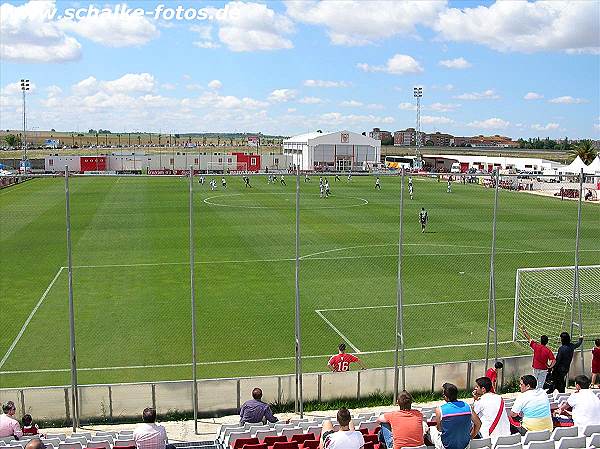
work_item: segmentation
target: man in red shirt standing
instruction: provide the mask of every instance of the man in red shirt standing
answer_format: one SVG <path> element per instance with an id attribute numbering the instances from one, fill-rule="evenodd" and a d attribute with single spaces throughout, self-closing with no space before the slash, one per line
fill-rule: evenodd
<path id="1" fill-rule="evenodd" d="M 537 383 L 537 388 L 544 388 L 544 385 L 548 371 L 548 369 L 552 368 L 556 362 L 553 352 L 546 346 L 548 342 L 548 336 L 544 335 L 540 336 L 540 343 L 534 341 L 524 327 L 521 327 L 522 331 L 529 343 L 533 351 L 533 359 L 532 361 L 533 375 L 536 379 Z"/>
<path id="2" fill-rule="evenodd" d="M 346 354 L 346 345 L 343 343 L 341 343 L 338 348 L 340 353 L 331 357 L 328 363 L 328 367 L 331 371 L 336 372 L 342 372 L 349 371 L 350 364 L 355 362 L 358 363 L 362 370 L 366 368 L 362 361 L 357 357 L 351 354 Z"/>
<path id="3" fill-rule="evenodd" d="M 503 363 L 499 361 L 495 361 L 494 367 L 490 367 L 486 372 L 485 377 L 489 378 L 490 379 L 492 383 L 492 387 L 490 391 L 488 392 L 495 393 L 496 393 L 497 389 L 498 370 L 503 368 Z"/>

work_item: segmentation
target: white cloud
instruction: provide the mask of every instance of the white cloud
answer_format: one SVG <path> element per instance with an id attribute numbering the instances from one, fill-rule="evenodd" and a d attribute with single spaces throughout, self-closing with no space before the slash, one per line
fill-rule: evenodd
<path id="1" fill-rule="evenodd" d="M 138 74 L 126 74 L 117 79 L 108 81 L 98 81 L 95 77 L 91 76 L 78 82 L 72 86 L 73 93 L 84 96 L 94 94 L 102 91 L 106 93 L 128 93 L 132 92 L 143 93 L 148 93 L 153 91 L 155 87 L 155 80 L 152 74 L 146 73 L 140 73 Z"/>
<path id="2" fill-rule="evenodd" d="M 306 104 L 319 104 L 324 102 L 324 100 L 320 98 L 316 97 L 303 97 L 303 98 L 299 100 L 298 99 L 299 103 Z"/>
<path id="3" fill-rule="evenodd" d="M 294 99 L 297 95 L 297 91 L 293 89 L 276 89 L 271 92 L 268 97 L 268 100 L 272 102 L 286 102 Z"/>
<path id="4" fill-rule="evenodd" d="M 370 124 L 390 124 L 394 122 L 394 118 L 388 116 L 384 117 L 371 115 L 362 115 L 350 114 L 346 115 L 338 112 L 331 112 L 323 114 L 318 117 L 320 123 L 324 123 L 331 127 L 336 126 L 352 126 L 369 123 Z"/>
<path id="5" fill-rule="evenodd" d="M 546 131 L 559 129 L 560 125 L 557 123 L 548 123 L 545 125 L 537 124 L 533 124 L 531 127 L 532 129 L 540 131 Z"/>
<path id="6" fill-rule="evenodd" d="M 344 81 L 319 80 L 308 79 L 303 82 L 303 85 L 307 87 L 333 88 L 340 88 L 351 87 L 352 83 Z"/>
<path id="7" fill-rule="evenodd" d="M 81 44 L 74 38 L 66 34 L 57 22 L 50 18 L 55 6 L 54 1 L 30 1 L 22 5 L 16 6 L 4 2 L 0 7 L 0 58 L 10 61 L 30 63 L 62 62 L 76 60 L 81 57 Z"/>
<path id="8" fill-rule="evenodd" d="M 439 85 L 435 84 L 431 86 L 432 90 L 441 90 L 450 91 L 454 89 L 454 85 L 449 83 L 444 85 Z"/>
<path id="9" fill-rule="evenodd" d="M 401 102 L 398 107 L 403 110 L 417 111 L 416 110 L 416 105 L 412 103 L 408 102 Z"/>
<path id="10" fill-rule="evenodd" d="M 495 100 L 501 98 L 493 89 L 489 89 L 483 92 L 477 92 L 465 93 L 452 97 L 456 99 L 467 100 L 474 100 L 472 101 L 481 100 Z"/>
<path id="11" fill-rule="evenodd" d="M 268 106 L 267 102 L 262 101 L 247 97 L 241 98 L 229 95 L 220 95 L 215 92 L 207 92 L 196 98 L 183 100 L 183 105 L 195 108 L 207 108 L 229 110 L 254 109 L 264 108 Z"/>
<path id="12" fill-rule="evenodd" d="M 445 1 L 392 2 L 370 0 L 367 7 L 364 1 L 353 1 L 330 0 L 326 1 L 286 1 L 287 14 L 295 20 L 309 24 L 326 27 L 331 44 L 351 46 L 372 44 L 391 37 L 400 35 L 409 36 L 417 36 L 416 25 L 432 25 L 440 12 L 447 6 Z"/>
<path id="13" fill-rule="evenodd" d="M 391 74 L 400 75 L 410 73 L 422 73 L 423 69 L 419 62 L 409 55 L 396 54 L 388 60 L 385 66 L 376 66 L 365 63 L 358 63 L 356 67 L 366 72 L 385 72 Z"/>
<path id="14" fill-rule="evenodd" d="M 424 115 L 420 117 L 423 124 L 433 124 L 437 125 L 448 124 L 454 123 L 455 122 L 451 119 L 447 117 L 441 116 L 434 116 Z"/>
<path id="15" fill-rule="evenodd" d="M 444 40 L 480 43 L 499 51 L 517 51 L 527 53 L 542 51 L 565 51 L 571 53 L 598 53 L 600 48 L 600 1 L 560 1 L 556 0 L 531 2 L 515 1 L 498 1 L 488 7 L 480 5 L 472 8 L 449 8 L 441 12 L 434 28 Z"/>
<path id="16" fill-rule="evenodd" d="M 285 36 L 294 32 L 294 24 L 287 16 L 277 13 L 264 4 L 254 3 L 246 3 L 239 1 L 233 1 L 226 5 L 227 14 L 217 14 L 217 9 L 208 8 L 213 14 L 220 26 L 218 34 L 219 40 L 231 50 L 237 52 L 276 50 L 293 48 L 293 43 Z"/>
<path id="17" fill-rule="evenodd" d="M 298 110 L 295 108 L 287 108 L 287 112 L 290 113 L 296 112 Z"/>
<path id="18" fill-rule="evenodd" d="M 507 128 L 511 123 L 500 118 L 490 118 L 482 121 L 474 121 L 467 124 L 467 126 L 475 128 L 486 129 L 502 129 Z"/>
<path id="19" fill-rule="evenodd" d="M 165 90 L 175 90 L 177 87 L 177 85 L 172 83 L 162 83 L 160 87 Z"/>
<path id="20" fill-rule="evenodd" d="M 22 92 L 20 82 L 20 80 L 6 85 L 0 90 L 1 95 L 16 95 L 21 96 Z M 30 93 L 35 92 L 37 88 L 36 84 L 30 81 Z M 53 86 L 56 87 L 58 86 Z"/>
<path id="21" fill-rule="evenodd" d="M 366 105 L 366 108 L 372 110 L 378 110 L 385 109 L 385 106 L 382 104 L 375 103 L 371 103 Z"/>
<path id="22" fill-rule="evenodd" d="M 550 103 L 561 104 L 579 104 L 586 103 L 590 102 L 586 99 L 580 98 L 575 98 L 571 96 L 560 96 L 562 97 L 557 97 L 549 100 Z"/>
<path id="23" fill-rule="evenodd" d="M 437 102 L 427 106 L 427 109 L 431 109 L 431 110 L 439 112 L 452 112 L 454 111 L 461 106 L 460 104 L 452 103 L 445 103 L 447 104 Z"/>
<path id="24" fill-rule="evenodd" d="M 158 37 L 160 33 L 156 26 L 148 19 L 145 17 L 132 14 L 114 14 L 109 8 L 98 15 L 85 16 L 78 20 L 64 18 L 59 21 L 61 28 L 67 31 L 73 32 L 87 39 L 100 44 L 111 47 L 120 47 L 141 46 Z"/>
<path id="25" fill-rule="evenodd" d="M 544 96 L 535 92 L 528 92 L 524 97 L 525 100 L 535 100 L 544 98 Z"/>
<path id="26" fill-rule="evenodd" d="M 439 61 L 439 65 L 447 68 L 454 69 L 464 69 L 468 68 L 472 66 L 472 64 L 468 62 L 465 58 L 461 57 L 458 57 L 460 58 L 443 60 Z"/>
<path id="27" fill-rule="evenodd" d="M 212 26 L 208 25 L 200 25 L 197 24 L 190 26 L 189 30 L 192 32 L 197 34 L 200 40 L 192 41 L 193 45 L 199 48 L 210 49 L 219 48 L 220 46 L 218 43 L 214 42 L 212 35 Z"/>
<path id="28" fill-rule="evenodd" d="M 216 80 L 216 79 L 211 81 L 207 84 L 210 89 L 217 90 L 222 88 L 222 83 L 220 80 Z"/>
<path id="29" fill-rule="evenodd" d="M 340 104 L 340 106 L 345 107 L 359 107 L 363 106 L 363 103 L 355 100 L 345 100 L 347 101 L 342 101 Z"/>

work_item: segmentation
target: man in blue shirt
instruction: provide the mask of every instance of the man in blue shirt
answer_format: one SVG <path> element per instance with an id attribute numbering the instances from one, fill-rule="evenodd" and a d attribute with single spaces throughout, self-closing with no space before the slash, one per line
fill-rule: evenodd
<path id="1" fill-rule="evenodd" d="M 436 408 L 435 412 L 436 418 L 436 426 L 430 428 L 430 434 L 431 440 L 434 444 L 436 449 L 464 449 L 468 447 L 471 439 L 477 435 L 481 426 L 481 420 L 468 404 L 457 399 L 458 393 L 458 388 L 453 384 L 445 382 L 442 386 L 443 397 L 446 403 L 441 406 Z"/>
<path id="2" fill-rule="evenodd" d="M 264 423 L 267 421 L 272 422 L 276 422 L 279 420 L 273 414 L 269 405 L 261 401 L 262 397 L 262 390 L 259 388 L 254 388 L 252 392 L 253 399 L 246 401 L 242 406 L 240 410 L 240 424 L 242 425 L 246 423 Z"/>

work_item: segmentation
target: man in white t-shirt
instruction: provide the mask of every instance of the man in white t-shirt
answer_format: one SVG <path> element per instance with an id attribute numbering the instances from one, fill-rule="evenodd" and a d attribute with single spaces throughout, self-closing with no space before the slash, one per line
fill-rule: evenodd
<path id="1" fill-rule="evenodd" d="M 575 377 L 575 385 L 576 391 L 570 395 L 567 401 L 562 403 L 555 413 L 558 415 L 566 413 L 570 409 L 574 423 L 582 432 L 587 425 L 600 423 L 600 399 L 594 392 L 589 389 L 591 381 L 586 375 L 580 375 Z"/>
<path id="2" fill-rule="evenodd" d="M 495 445 L 496 441 L 499 436 L 507 436 L 511 434 L 510 429 L 510 424 L 507 413 L 505 411 L 504 402 L 502 397 L 492 392 L 492 381 L 487 377 L 481 377 L 475 380 L 475 387 L 473 391 L 474 400 L 473 408 L 474 412 L 478 415 L 481 421 L 480 433 L 484 439 L 490 437 L 493 445 Z"/>
<path id="3" fill-rule="evenodd" d="M 362 449 L 365 443 L 362 433 L 354 430 L 353 424 L 349 410 L 345 408 L 341 408 L 337 414 L 337 420 L 340 427 L 338 431 L 334 431 L 331 421 L 327 420 L 323 421 L 322 434 L 322 449 Z"/>

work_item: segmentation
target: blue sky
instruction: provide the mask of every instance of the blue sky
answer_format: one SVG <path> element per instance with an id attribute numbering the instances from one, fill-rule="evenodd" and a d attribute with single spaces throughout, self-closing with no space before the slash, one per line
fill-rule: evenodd
<path id="1" fill-rule="evenodd" d="M 515 137 L 541 136 L 600 139 L 600 2 L 583 0 L 574 2 L 466 2 L 422 1 L 414 2 L 370 1 L 207 2 L 178 0 L 171 2 L 6 2 L 0 6 L 0 129 L 21 128 L 22 106 L 18 80 L 28 77 L 34 86 L 28 96 L 28 129 L 86 130 L 99 127 L 116 131 L 190 132 L 245 131 L 290 135 L 317 129 L 365 131 L 375 126 L 394 131 L 415 125 L 413 85 L 423 86 L 422 129 L 462 135 L 499 134 Z M 179 20 L 167 16 L 178 8 L 192 18 Z M 101 13 L 87 14 L 95 8 L 108 8 Z M 65 17 L 79 10 L 79 18 Z M 135 15 L 135 7 L 146 15 Z"/>

